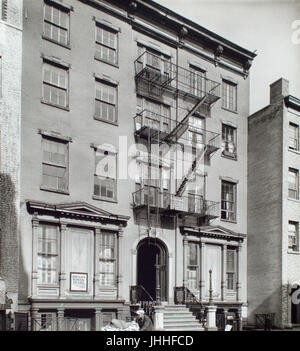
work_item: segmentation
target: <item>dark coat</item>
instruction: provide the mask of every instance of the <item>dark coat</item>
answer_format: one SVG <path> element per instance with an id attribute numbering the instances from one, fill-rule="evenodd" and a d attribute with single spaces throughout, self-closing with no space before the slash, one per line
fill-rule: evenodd
<path id="1" fill-rule="evenodd" d="M 142 318 L 138 318 L 138 324 L 141 332 L 142 331 L 152 331 L 153 329 L 153 324 L 150 318 L 150 317 L 145 314 Z"/>

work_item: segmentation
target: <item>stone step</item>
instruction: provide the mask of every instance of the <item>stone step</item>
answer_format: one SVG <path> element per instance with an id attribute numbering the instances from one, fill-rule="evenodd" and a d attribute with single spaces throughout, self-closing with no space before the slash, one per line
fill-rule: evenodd
<path id="1" fill-rule="evenodd" d="M 203 331 L 203 329 L 201 325 L 199 324 L 193 324 L 189 325 L 181 324 L 183 325 L 169 326 L 164 326 L 164 330 L 167 331 L 181 331 L 185 330 L 190 331 Z"/>
<path id="2" fill-rule="evenodd" d="M 173 320 L 178 321 L 191 320 L 195 321 L 195 317 L 191 315 L 182 316 L 178 317 L 174 316 L 164 315 L 164 320 L 168 321 Z"/>
<path id="3" fill-rule="evenodd" d="M 164 320 L 164 323 L 167 325 L 182 323 L 183 324 L 195 324 L 199 323 L 200 324 L 196 319 L 189 319 L 185 320 Z"/>

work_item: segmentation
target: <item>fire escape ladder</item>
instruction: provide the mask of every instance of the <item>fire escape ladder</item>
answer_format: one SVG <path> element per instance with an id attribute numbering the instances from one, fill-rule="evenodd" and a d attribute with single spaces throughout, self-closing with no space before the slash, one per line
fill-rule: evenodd
<path id="1" fill-rule="evenodd" d="M 179 122 L 176 126 L 169 134 L 165 139 L 167 142 L 171 142 L 176 143 L 181 136 L 186 132 L 189 126 L 189 119 L 202 104 L 205 101 L 206 97 L 206 93 L 195 105 L 187 114 L 181 122 Z"/>
<path id="2" fill-rule="evenodd" d="M 185 189 L 185 187 L 187 183 L 190 179 L 192 175 L 195 171 L 197 167 L 198 162 L 199 162 L 201 157 L 206 154 L 205 153 L 207 148 L 207 145 L 205 145 L 201 151 L 197 156 L 193 162 L 187 173 L 181 183 L 178 189 L 177 188 L 176 196 L 182 196 Z"/>

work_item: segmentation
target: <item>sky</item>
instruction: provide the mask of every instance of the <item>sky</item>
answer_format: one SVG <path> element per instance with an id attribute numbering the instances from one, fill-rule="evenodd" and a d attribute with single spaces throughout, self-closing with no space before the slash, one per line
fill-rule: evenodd
<path id="1" fill-rule="evenodd" d="M 250 71 L 250 114 L 269 104 L 269 85 L 281 77 L 289 80 L 290 94 L 300 98 L 300 0 L 154 0 L 158 3 L 235 43 L 251 51 L 256 51 L 257 56 L 254 61 Z"/>

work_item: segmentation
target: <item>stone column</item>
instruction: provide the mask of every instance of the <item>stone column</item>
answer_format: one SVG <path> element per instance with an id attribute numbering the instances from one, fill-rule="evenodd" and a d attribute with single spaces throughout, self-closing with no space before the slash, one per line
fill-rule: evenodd
<path id="1" fill-rule="evenodd" d="M 242 288 L 241 279 L 241 270 L 240 266 L 241 262 L 241 245 L 240 243 L 237 247 L 237 274 L 236 291 L 236 295 L 237 301 L 241 301 L 241 286 Z"/>
<path id="2" fill-rule="evenodd" d="M 102 316 L 102 309 L 100 309 L 96 308 L 95 311 L 95 331 L 100 331 L 100 330 L 102 326 L 102 320 L 101 322 Z"/>
<path id="3" fill-rule="evenodd" d="M 221 287 L 221 298 L 223 302 L 226 298 L 226 275 L 227 267 L 226 269 L 227 264 L 226 260 L 227 250 L 227 245 L 226 244 L 222 245 L 222 270 Z"/>
<path id="4" fill-rule="evenodd" d="M 31 311 L 31 330 L 34 331 L 39 331 L 41 328 L 41 316 L 38 312 L 38 309 L 32 308 Z"/>
<path id="5" fill-rule="evenodd" d="M 183 286 L 186 287 L 187 285 L 187 258 L 188 254 L 187 253 L 188 247 L 188 243 L 187 234 L 184 234 L 183 241 Z"/>
<path id="6" fill-rule="evenodd" d="M 67 226 L 65 223 L 61 223 L 60 226 L 61 231 L 60 250 L 60 275 L 59 280 L 60 278 L 59 290 L 60 298 L 64 298 L 65 296 L 67 286 L 66 285 L 66 261 L 65 263 L 66 257 L 66 236 Z"/>
<path id="7" fill-rule="evenodd" d="M 205 276 L 206 272 L 206 255 L 205 244 L 206 243 L 202 242 L 200 244 L 201 255 L 201 259 L 200 274 L 201 275 L 200 280 L 200 301 L 204 301 L 203 300 L 205 297 L 205 292 L 206 280 Z"/>
<path id="8" fill-rule="evenodd" d="M 31 293 L 33 297 L 36 297 L 38 292 L 37 290 L 38 280 L 38 269 L 37 265 L 38 253 L 38 243 L 39 225 L 39 221 L 36 215 L 34 215 L 32 222 L 32 289 Z"/>
<path id="9" fill-rule="evenodd" d="M 95 230 L 94 241 L 94 280 L 93 278 L 94 284 L 94 290 L 93 288 L 94 294 L 94 298 L 98 296 L 99 296 L 99 254 L 100 240 L 101 230 L 100 228 L 96 228 Z"/>
<path id="10" fill-rule="evenodd" d="M 57 311 L 57 330 L 59 331 L 63 331 L 65 330 L 64 325 L 64 309 L 62 308 L 58 308 Z"/>
<path id="11" fill-rule="evenodd" d="M 216 331 L 218 330 L 216 326 L 216 313 L 217 307 L 213 305 L 209 305 L 208 307 L 207 305 L 207 321 L 206 330 L 209 331 Z"/>
<path id="12" fill-rule="evenodd" d="M 119 299 L 123 299 L 123 295 L 124 291 L 123 292 L 124 286 L 123 287 L 124 267 L 125 264 L 124 259 L 124 239 L 123 241 L 124 235 L 124 230 L 121 226 L 118 232 L 118 271 L 117 282 L 118 286 L 117 289 L 117 298 Z"/>
<path id="13" fill-rule="evenodd" d="M 160 330 L 160 331 L 164 330 L 164 306 L 160 305 L 156 305 L 155 307 L 154 305 L 153 323 L 154 321 L 154 330 Z"/>

